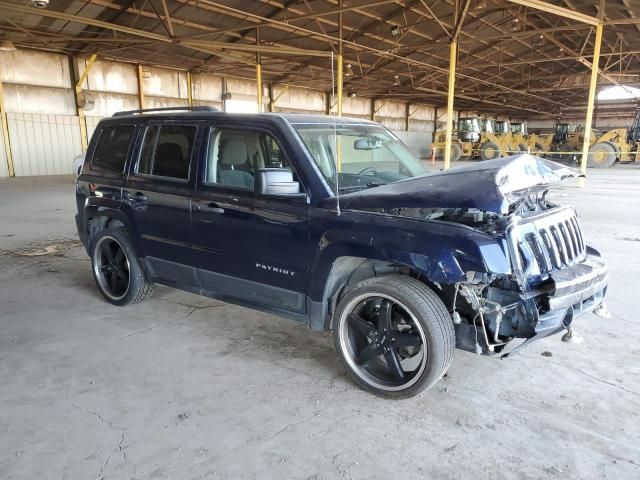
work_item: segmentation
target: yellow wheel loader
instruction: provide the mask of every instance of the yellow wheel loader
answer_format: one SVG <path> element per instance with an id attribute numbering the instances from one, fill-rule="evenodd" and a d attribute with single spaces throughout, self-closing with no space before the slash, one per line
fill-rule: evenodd
<path id="1" fill-rule="evenodd" d="M 589 152 L 587 166 L 591 168 L 609 168 L 617 162 L 640 161 L 640 110 L 637 110 L 631 125 L 628 129 L 624 128 L 613 129 L 603 133 L 593 130 L 591 131 Z M 572 157 L 577 162 L 580 157 L 584 141 L 584 129 L 579 126 L 572 128 L 570 124 L 560 123 L 556 125 L 556 132 L 551 150 L 559 152 L 573 152 Z"/>
<path id="2" fill-rule="evenodd" d="M 535 149 L 530 147 L 526 122 L 511 122 L 511 136 L 513 141 L 512 143 L 517 147 L 520 152 L 529 152 L 533 153 Z"/>
<path id="3" fill-rule="evenodd" d="M 631 125 L 628 129 L 623 128 L 613 129 L 599 136 L 590 146 L 587 166 L 593 168 L 608 168 L 612 166 L 617 162 L 640 161 L 640 110 L 637 110 Z"/>
<path id="4" fill-rule="evenodd" d="M 540 156 L 550 151 L 551 146 L 553 139 L 553 135 L 550 134 L 546 135 L 540 135 L 533 133 L 528 136 L 527 143 L 530 149 L 531 153 Z"/>
<path id="5" fill-rule="evenodd" d="M 481 157 L 482 160 L 488 160 L 510 155 L 509 154 L 509 148 L 504 138 L 496 134 L 497 125 L 495 120 L 491 119 L 482 119 L 481 126 L 480 137 L 477 146 L 477 155 Z"/>
<path id="6" fill-rule="evenodd" d="M 451 161 L 457 161 L 461 159 L 468 159 L 476 155 L 476 145 L 480 139 L 480 129 L 477 118 L 472 117 L 468 118 L 460 118 L 458 124 L 458 129 L 452 132 Z M 435 149 L 435 156 L 443 159 L 446 142 L 446 132 L 442 130 L 434 133 L 434 141 L 432 144 L 432 149 Z"/>
<path id="7" fill-rule="evenodd" d="M 505 156 L 514 155 L 523 152 L 527 151 L 526 146 L 522 151 L 518 144 L 515 140 L 512 134 L 511 124 L 510 124 L 509 120 L 499 120 L 495 122 L 496 126 L 496 134 L 502 145 L 504 150 Z"/>

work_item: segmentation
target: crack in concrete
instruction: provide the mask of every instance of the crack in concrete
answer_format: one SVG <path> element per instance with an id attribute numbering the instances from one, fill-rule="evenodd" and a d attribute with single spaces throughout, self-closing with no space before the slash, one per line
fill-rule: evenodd
<path id="1" fill-rule="evenodd" d="M 121 432 L 120 439 L 106 458 L 97 475 L 97 480 L 101 480 L 104 479 L 104 473 L 113 455 L 118 452 L 122 454 L 123 460 L 126 463 L 130 463 L 126 451 L 127 446 L 123 446 L 127 430 L 125 427 L 116 426 L 112 421 L 108 420 L 96 411 L 81 407 L 71 400 L 70 395 L 70 390 L 67 384 L 62 379 L 58 378 L 57 381 L 63 387 L 68 402 L 73 408 L 88 414 L 98 419 L 100 423 L 106 425 L 110 428 Z M 134 471 L 135 473 L 135 464 L 132 463 Z"/>
<path id="2" fill-rule="evenodd" d="M 209 463 L 219 458 L 224 458 L 234 453 L 255 442 L 263 442 L 272 440 L 290 428 L 309 422 L 318 417 L 324 410 L 318 410 L 312 415 L 298 422 L 289 422 L 269 436 L 265 437 L 266 432 L 263 432 L 246 440 L 239 445 L 227 451 L 213 455 L 200 462 L 195 463 L 194 466 L 201 466 Z"/>
<path id="3" fill-rule="evenodd" d="M 137 334 L 146 332 L 154 329 L 159 326 L 167 326 L 190 317 L 194 313 L 197 311 L 225 306 L 226 304 L 221 305 L 215 305 L 198 307 L 196 306 L 188 306 L 191 310 L 185 314 L 179 317 L 164 323 L 156 323 L 148 327 L 146 327 L 130 332 L 117 338 L 121 340 Z M 187 306 L 176 302 L 168 302 L 171 303 L 176 303 L 183 306 Z"/>
<path id="4" fill-rule="evenodd" d="M 551 360 L 546 360 L 546 362 L 556 365 L 585 376 L 599 383 L 618 389 L 635 396 L 640 396 L 640 393 L 617 384 L 598 377 L 594 375 L 577 368 L 558 362 Z M 536 357 L 528 355 L 522 355 L 528 358 L 540 360 Z"/>

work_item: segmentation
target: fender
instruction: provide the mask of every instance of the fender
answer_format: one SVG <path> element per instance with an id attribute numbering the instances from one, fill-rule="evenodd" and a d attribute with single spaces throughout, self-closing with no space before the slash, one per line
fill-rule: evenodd
<path id="1" fill-rule="evenodd" d="M 462 280 L 469 271 L 491 274 L 511 274 L 511 268 L 505 240 L 462 225 L 434 220 L 418 220 L 406 218 L 394 218 L 391 226 L 388 217 L 380 215 L 379 219 L 388 221 L 385 229 L 368 219 L 373 228 L 369 230 L 354 231 L 350 229 L 336 227 L 323 233 L 318 242 L 315 250 L 309 294 L 312 301 L 326 301 L 326 287 L 336 260 L 342 257 L 354 257 L 381 261 L 400 266 L 404 266 L 416 271 L 433 283 L 455 283 Z M 340 220 L 354 224 L 365 225 L 352 218 Z M 352 216 L 346 212 L 342 217 Z"/>

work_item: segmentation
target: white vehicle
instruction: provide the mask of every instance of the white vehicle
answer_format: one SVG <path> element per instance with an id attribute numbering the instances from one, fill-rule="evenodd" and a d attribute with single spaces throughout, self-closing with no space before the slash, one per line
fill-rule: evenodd
<path id="1" fill-rule="evenodd" d="M 72 164 L 72 171 L 76 178 L 80 175 L 83 163 L 84 163 L 85 155 L 84 153 L 78 155 L 73 159 Z"/>

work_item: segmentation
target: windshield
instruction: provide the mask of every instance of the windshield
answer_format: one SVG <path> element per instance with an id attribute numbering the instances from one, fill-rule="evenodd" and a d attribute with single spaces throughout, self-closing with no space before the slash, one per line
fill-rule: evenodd
<path id="1" fill-rule="evenodd" d="M 510 133 L 510 126 L 508 121 L 497 121 L 495 122 L 496 128 L 496 133 Z"/>
<path id="2" fill-rule="evenodd" d="M 459 131 L 464 132 L 478 132 L 480 131 L 477 119 L 475 118 L 461 118 L 459 122 Z"/>
<path id="3" fill-rule="evenodd" d="M 424 174 L 427 172 L 416 157 L 390 132 L 380 125 L 337 125 L 334 131 L 333 124 L 293 124 L 296 130 L 328 184 L 336 193 L 336 177 L 340 192 L 347 192 L 370 188 Z"/>
<path id="4" fill-rule="evenodd" d="M 487 133 L 495 133 L 496 131 L 496 127 L 495 120 L 487 119 L 483 122 L 483 131 Z"/>

